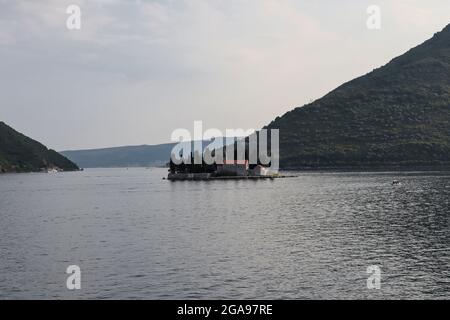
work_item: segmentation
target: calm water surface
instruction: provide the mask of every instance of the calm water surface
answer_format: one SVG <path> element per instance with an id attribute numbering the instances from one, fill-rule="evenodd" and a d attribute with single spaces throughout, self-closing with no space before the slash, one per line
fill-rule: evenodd
<path id="1" fill-rule="evenodd" d="M 34 298 L 171 299 L 281 299 L 372 299 L 441 299 L 450 297 L 450 173 L 299 173 L 297 178 L 259 181 L 170 182 L 161 179 L 166 173 L 166 169 L 91 169 L 83 172 L 54 174 L 20 174 L 0 175 L 0 299 Z M 82 272 L 82 289 L 77 291 L 66 290 L 66 267 L 73 264 L 80 265 Z M 368 265 L 379 265 L 382 271 L 381 290 L 367 290 Z M 391 186 L 393 179 L 401 180 L 402 186 Z"/>

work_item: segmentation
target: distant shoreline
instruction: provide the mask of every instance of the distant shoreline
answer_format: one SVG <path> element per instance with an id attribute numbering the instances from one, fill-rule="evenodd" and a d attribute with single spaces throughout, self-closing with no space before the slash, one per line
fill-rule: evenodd
<path id="1" fill-rule="evenodd" d="M 450 165 L 446 166 L 411 166 L 407 167 L 403 166 L 383 166 L 372 167 L 368 166 L 360 167 L 318 167 L 314 168 L 310 167 L 298 167 L 280 168 L 280 171 L 291 172 L 295 171 L 304 172 L 381 172 L 385 171 L 388 172 L 403 171 L 407 172 L 420 171 L 434 171 L 441 172 L 450 171 Z M 117 166 L 113 166 L 109 167 L 86 167 L 82 169 L 140 169 L 168 169 L 167 167 L 157 166 L 131 166 L 127 167 Z"/>
<path id="2" fill-rule="evenodd" d="M 16 174 L 43 173 L 48 173 L 47 171 L 35 170 L 0 170 L 0 175 L 12 174 Z M 63 170 L 57 172 L 59 173 L 80 172 L 85 170 L 84 169 L 84 168 L 81 168 L 77 170 Z"/>
<path id="3" fill-rule="evenodd" d="M 290 171 L 313 172 L 406 172 L 425 171 L 433 172 L 431 171 L 439 172 L 443 172 L 450 171 L 450 165 L 446 166 L 359 166 L 327 167 L 296 167 L 282 168 L 281 171 Z"/>
<path id="4" fill-rule="evenodd" d="M 313 173 L 328 172 L 450 172 L 450 165 L 448 166 L 411 166 L 407 167 L 403 166 L 380 166 L 372 167 L 368 166 L 360 167 L 314 167 L 316 168 L 308 167 L 297 167 L 281 168 L 280 171 L 285 172 L 301 172 L 305 173 L 309 172 Z M 88 167 L 78 170 L 68 170 L 62 171 L 59 173 L 74 172 L 80 172 L 85 170 L 106 169 L 167 169 L 166 167 L 158 166 L 136 166 L 122 167 L 118 166 L 116 167 Z M 45 173 L 47 172 L 35 171 L 0 171 L 0 175 L 9 174 L 39 173 Z"/>

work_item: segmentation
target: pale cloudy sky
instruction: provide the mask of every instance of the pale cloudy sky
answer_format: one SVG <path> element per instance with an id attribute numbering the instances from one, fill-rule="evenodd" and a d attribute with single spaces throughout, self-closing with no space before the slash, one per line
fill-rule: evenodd
<path id="1" fill-rule="evenodd" d="M 260 128 L 277 116 L 322 96 L 339 85 L 386 63 L 396 56 L 421 43 L 450 23 L 450 0 L 314 0 L 85 0 L 0 0 L 0 119 L 22 132 L 58 150 L 169 142 L 172 131 L 177 128 L 193 129 L 193 120 L 203 120 L 205 128 Z M 367 7 L 373 4 L 380 6 L 382 13 L 382 29 L 376 31 L 366 29 Z M 71 4 L 80 5 L 82 30 L 67 30 L 66 25 L 66 7 Z"/>

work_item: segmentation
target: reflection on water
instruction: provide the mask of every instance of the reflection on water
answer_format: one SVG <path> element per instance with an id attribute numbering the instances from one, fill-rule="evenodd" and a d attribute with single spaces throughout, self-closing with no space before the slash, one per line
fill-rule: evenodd
<path id="1" fill-rule="evenodd" d="M 240 299 L 329 299 L 374 298 L 431 299 L 450 298 L 450 231 L 449 227 L 450 173 L 299 173 L 297 178 L 260 181 L 171 182 L 160 179 L 166 174 L 165 169 L 93 169 L 78 173 L 0 175 L 0 298 L 131 298 L 148 299 L 189 298 L 212 299 L 217 298 Z M 82 271 L 82 290 L 70 291 L 65 288 L 66 269 L 69 264 L 78 264 Z M 381 290 L 368 290 L 366 268 L 370 265 L 379 265 L 382 271 Z M 392 180 L 399 180 L 401 185 L 392 185 Z"/>

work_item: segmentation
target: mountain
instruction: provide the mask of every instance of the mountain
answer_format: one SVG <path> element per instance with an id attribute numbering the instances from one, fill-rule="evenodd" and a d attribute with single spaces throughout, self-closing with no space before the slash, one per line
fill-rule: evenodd
<path id="1" fill-rule="evenodd" d="M 172 148 L 176 144 L 170 143 L 171 144 L 151 145 L 131 146 L 86 150 L 81 150 L 61 151 L 62 154 L 77 164 L 81 167 L 86 168 L 111 167 L 135 167 L 158 166 L 163 166 L 169 161 Z"/>
<path id="2" fill-rule="evenodd" d="M 272 121 L 266 128 L 280 129 L 280 163 L 282 168 L 298 169 L 302 168 L 393 167 L 450 166 L 450 25 L 427 41 L 394 59 L 384 66 L 342 85 L 322 98 L 310 104 L 295 109 Z"/>
<path id="3" fill-rule="evenodd" d="M 130 167 L 154 167 L 165 166 L 169 161 L 171 156 L 171 152 L 176 143 L 166 143 L 168 144 L 151 145 L 129 146 L 116 147 L 99 149 L 81 150 L 69 150 L 59 152 L 81 167 L 86 168 Z M 210 140 L 206 140 L 202 142 L 203 144 L 204 150 L 211 142 Z M 194 146 L 193 142 L 186 142 L 191 144 L 191 150 L 194 151 Z"/>
<path id="4" fill-rule="evenodd" d="M 60 169 L 66 171 L 71 171 L 78 170 L 77 165 L 55 151 L 47 149 L 44 145 L 16 131 L 2 122 L 0 122 L 0 172 L 28 172 L 39 171 L 47 169 Z"/>

